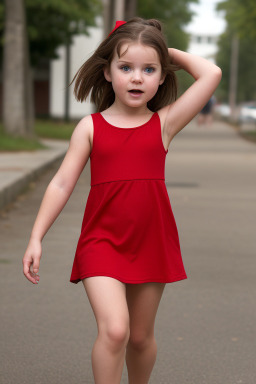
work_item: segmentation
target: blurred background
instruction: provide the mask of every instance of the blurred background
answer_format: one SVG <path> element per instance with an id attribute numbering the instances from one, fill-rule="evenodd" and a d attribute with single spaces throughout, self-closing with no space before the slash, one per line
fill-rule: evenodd
<path id="1" fill-rule="evenodd" d="M 79 68 L 113 27 L 116 19 L 125 20 L 135 16 L 160 19 L 163 23 L 169 46 L 200 55 L 218 64 L 222 69 L 223 77 L 212 101 L 211 121 L 200 114 L 174 138 L 167 156 L 165 179 L 180 236 L 183 259 L 189 280 L 166 287 L 159 311 L 156 330 L 159 347 L 159 355 L 150 383 L 167 384 L 256 384 L 255 347 L 256 306 L 255 301 L 256 155 L 256 2 L 252 0 L 44 0 L 0 0 L 0 280 L 1 302 L 1 384 L 49 384 L 94 383 L 91 368 L 90 353 L 96 334 L 96 326 L 93 315 L 82 286 L 70 285 L 69 279 L 87 197 L 90 191 L 89 163 L 85 168 L 67 205 L 49 232 L 43 246 L 43 256 L 40 266 L 40 285 L 34 286 L 23 277 L 21 262 L 39 206 L 48 183 L 55 173 L 66 152 L 69 140 L 77 121 L 87 114 L 94 112 L 94 106 L 89 102 L 79 103 L 75 101 L 70 83 Z M 194 80 L 183 71 L 178 71 L 179 93 L 183 92 Z M 121 384 L 128 383 L 125 371 Z"/>
<path id="2" fill-rule="evenodd" d="M 71 2 L 67 0 L 5 0 L 0 6 L 0 116 L 1 122 L 0 132 L 1 150 L 5 150 L 6 135 L 27 137 L 30 141 L 35 135 L 44 136 L 55 135 L 69 139 L 74 125 L 62 125 L 62 130 L 58 129 L 58 120 L 64 121 L 77 120 L 85 115 L 94 111 L 94 107 L 89 101 L 81 104 L 74 100 L 72 87 L 67 87 L 78 69 L 112 28 L 117 19 L 126 20 L 136 15 L 147 18 L 155 17 L 163 22 L 169 46 L 200 55 L 217 63 L 223 70 L 223 79 L 215 95 L 215 113 L 218 118 L 229 120 L 242 129 L 254 131 L 256 122 L 256 16 L 254 0 L 228 0 L 224 1 L 212 0 L 157 0 L 75 0 Z M 192 83 L 191 77 L 181 71 L 178 74 L 180 94 Z"/>

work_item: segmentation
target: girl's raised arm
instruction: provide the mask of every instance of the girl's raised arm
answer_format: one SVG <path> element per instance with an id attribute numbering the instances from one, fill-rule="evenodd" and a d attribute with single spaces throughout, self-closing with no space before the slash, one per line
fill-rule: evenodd
<path id="1" fill-rule="evenodd" d="M 162 116 L 162 120 L 164 125 L 164 130 L 169 139 L 169 143 L 176 134 L 200 111 L 210 98 L 220 82 L 222 73 L 220 68 L 204 58 L 171 48 L 169 48 L 169 54 L 172 58 L 172 62 L 182 69 L 189 73 L 196 80 L 183 95 L 182 95 L 173 103 L 163 108 L 159 111 Z"/>
<path id="2" fill-rule="evenodd" d="M 23 259 L 23 272 L 27 279 L 36 285 L 39 280 L 38 271 L 42 250 L 41 243 L 43 238 L 64 207 L 68 200 L 82 171 L 86 164 L 90 155 L 91 146 L 89 138 L 92 124 L 91 117 L 89 116 L 79 122 L 72 135 L 68 151 L 58 171 L 51 181 L 47 188 L 44 196 L 36 219 L 32 231 L 28 246 Z"/>

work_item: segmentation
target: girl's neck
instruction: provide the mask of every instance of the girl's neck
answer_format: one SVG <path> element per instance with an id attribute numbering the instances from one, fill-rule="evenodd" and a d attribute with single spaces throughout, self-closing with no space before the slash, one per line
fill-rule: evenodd
<path id="1" fill-rule="evenodd" d="M 151 112 L 147 107 L 147 105 L 136 108 L 137 107 L 131 107 L 121 104 L 121 105 L 115 102 L 109 107 L 109 108 L 102 112 L 106 115 L 119 116 L 130 118 L 143 117 L 143 116 L 152 114 L 152 110 Z"/>
<path id="2" fill-rule="evenodd" d="M 103 117 L 111 124 L 123 128 L 128 128 L 140 126 L 146 123 L 152 116 L 153 112 L 146 108 L 116 108 L 115 103 L 104 111 L 102 111 Z"/>

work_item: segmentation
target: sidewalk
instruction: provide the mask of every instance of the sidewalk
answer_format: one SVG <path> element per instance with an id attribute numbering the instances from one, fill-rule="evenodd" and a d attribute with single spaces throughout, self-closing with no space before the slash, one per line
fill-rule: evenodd
<path id="1" fill-rule="evenodd" d="M 9 152 L 0 152 L 0 209 L 1 209 L 11 202 L 23 191 L 27 188 L 30 182 L 36 179 L 49 167 L 58 160 L 64 157 L 65 154 L 68 147 L 68 142 L 57 140 L 41 140 L 49 149 L 40 150 L 31 152 L 19 152 L 15 153 Z"/>
<path id="2" fill-rule="evenodd" d="M 256 145 L 244 140 L 226 123 L 216 122 L 210 127 L 198 127 L 194 121 L 175 137 L 170 147 L 166 160 L 166 184 L 178 229 L 184 264 L 188 276 L 187 280 L 167 285 L 158 311 L 155 332 L 158 345 L 158 358 L 151 377 L 151 384 L 256 384 L 256 370 L 255 361 L 256 317 L 255 294 L 256 247 L 255 240 L 256 216 Z M 88 164 L 81 175 L 67 204 L 43 241 L 43 254 L 40 265 L 40 283 L 36 286 L 29 283 L 22 274 L 22 259 L 41 200 L 49 181 L 57 169 L 56 165 L 38 179 L 34 187 L 16 207 L 0 217 L 0 270 L 2 355 L 1 360 L 1 384 L 68 384 L 79 383 L 90 384 L 94 383 L 91 365 L 91 350 L 97 334 L 97 325 L 83 286 L 69 283 L 70 276 L 87 198 L 90 191 L 90 170 Z M 9 167 L 27 168 L 26 162 L 10 160 L 5 165 Z M 36 166 L 35 157 L 30 153 L 27 160 Z M 120 384 L 128 383 L 126 369 Z M 50 160 L 50 151 L 44 151 L 45 159 Z"/>

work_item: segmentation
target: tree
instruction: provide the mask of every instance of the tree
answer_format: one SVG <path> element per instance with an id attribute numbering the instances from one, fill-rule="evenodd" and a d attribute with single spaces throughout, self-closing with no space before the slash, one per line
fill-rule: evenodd
<path id="1" fill-rule="evenodd" d="M 247 38 L 255 42 L 256 40 L 256 11 L 255 0 L 226 0 L 218 4 L 217 9 L 225 11 L 225 17 L 230 30 L 237 34 L 241 38 Z"/>
<path id="2" fill-rule="evenodd" d="M 24 2 L 26 11 L 27 27 L 29 42 L 29 47 L 32 67 L 35 67 L 42 57 L 48 59 L 56 58 L 56 48 L 71 42 L 72 38 L 75 34 L 87 34 L 89 26 L 95 25 L 95 17 L 101 13 L 101 0 L 74 0 L 71 2 L 68 0 L 25 0 Z M 0 37 L 3 30 L 4 18 L 4 9 L 0 3 Z M 2 56 L 2 48 L 3 42 L 0 38 L 0 60 Z"/>
<path id="3" fill-rule="evenodd" d="M 227 28 L 223 35 L 221 36 L 218 44 L 219 48 L 216 60 L 218 65 L 222 68 L 222 80 L 217 90 L 217 96 L 224 101 L 228 101 L 229 97 L 230 75 L 231 47 L 231 43 L 234 37 L 239 39 L 238 71 L 237 84 L 237 102 L 252 100 L 256 100 L 256 13 L 255 0 L 227 0 L 218 4 L 217 9 L 225 11 L 225 16 L 227 23 Z"/>
<path id="4" fill-rule="evenodd" d="M 254 42 L 250 39 L 240 38 L 239 43 L 238 69 L 237 102 L 247 101 L 256 99 L 256 47 Z M 217 97 L 224 102 L 228 102 L 229 96 L 230 70 L 231 46 L 233 32 L 227 29 L 223 35 L 220 38 L 218 46 L 219 47 L 216 59 L 217 64 L 222 68 L 222 80 L 216 92 Z"/>
<path id="5" fill-rule="evenodd" d="M 88 34 L 88 27 L 95 25 L 95 17 L 100 14 L 101 8 L 101 0 L 71 0 L 25 0 L 27 16 L 28 33 L 29 37 L 31 57 L 31 63 L 35 67 L 42 57 L 49 59 L 56 58 L 56 48 L 62 45 L 66 45 L 71 43 L 72 37 L 78 34 Z"/>
<path id="6" fill-rule="evenodd" d="M 153 0 L 138 0 L 137 4 L 138 15 L 145 18 L 154 18 L 158 19 L 163 22 L 164 26 L 164 31 L 168 41 L 169 46 L 179 48 L 177 49 L 186 50 L 188 45 L 189 40 L 189 36 L 184 30 L 184 26 L 190 22 L 193 15 L 193 11 L 189 8 L 189 4 L 198 2 L 198 0 Z"/>
<path id="7" fill-rule="evenodd" d="M 23 0 L 5 0 L 5 15 L 4 44 L 3 86 L 4 91 L 3 106 L 4 129 L 9 133 L 23 136 L 31 132 L 33 124 L 32 90 L 30 78 L 28 42 L 27 36 L 26 25 L 25 12 Z"/>
<path id="8" fill-rule="evenodd" d="M 32 80 L 30 76 L 30 66 L 36 67 L 41 58 L 48 59 L 56 57 L 56 48 L 63 44 L 69 45 L 73 36 L 79 33 L 88 33 L 88 27 L 95 24 L 95 18 L 99 13 L 101 2 L 100 0 L 63 0 L 5 0 L 4 66 L 3 64 L 4 76 L 4 127 L 7 132 L 20 135 L 27 135 L 33 133 L 33 109 L 32 86 Z M 0 33 L 3 28 L 3 9 L 0 5 Z M 29 59 L 29 53 L 30 51 L 31 61 Z"/>

